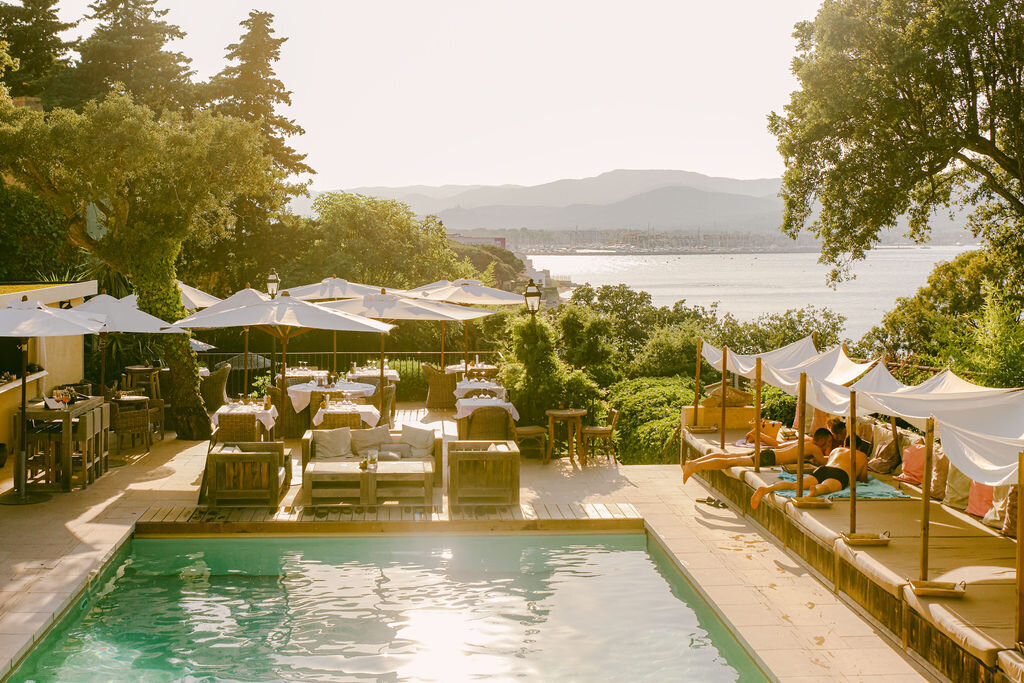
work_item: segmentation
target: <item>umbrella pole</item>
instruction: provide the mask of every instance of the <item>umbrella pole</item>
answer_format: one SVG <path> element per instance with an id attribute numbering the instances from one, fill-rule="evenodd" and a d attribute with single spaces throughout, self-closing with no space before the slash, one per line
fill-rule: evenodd
<path id="1" fill-rule="evenodd" d="M 106 337 L 106 332 L 100 332 L 100 347 L 101 363 L 100 388 L 101 390 L 100 395 L 105 396 L 105 359 Z"/>
<path id="2" fill-rule="evenodd" d="M 337 376 L 337 331 L 333 331 L 333 352 L 332 373 Z"/>
<path id="3" fill-rule="evenodd" d="M 22 371 L 20 421 L 18 452 L 15 462 L 15 468 L 14 489 L 0 497 L 0 504 L 11 505 L 20 505 L 44 502 L 52 497 L 48 494 L 34 492 L 30 495 L 27 490 L 27 372 L 28 338 L 23 338 L 21 343 L 22 359 Z"/>
<path id="4" fill-rule="evenodd" d="M 858 472 L 856 453 L 857 455 L 856 407 L 856 391 L 850 391 L 850 411 L 847 431 L 850 445 L 850 469 L 849 473 L 850 481 L 850 534 L 856 533 L 857 476 Z"/>
<path id="5" fill-rule="evenodd" d="M 469 330 L 468 326 L 469 322 L 464 320 L 464 368 L 466 372 L 466 376 L 468 379 L 468 374 L 469 362 L 468 358 L 469 350 Z"/>
<path id="6" fill-rule="evenodd" d="M 381 332 L 380 357 L 379 361 L 380 377 L 379 402 L 379 408 L 381 416 L 381 420 L 385 418 L 384 413 L 384 406 L 383 393 L 385 385 L 384 355 L 385 351 L 385 334 Z"/>
<path id="7" fill-rule="evenodd" d="M 249 362 L 249 327 L 244 327 L 244 375 L 243 382 L 244 394 L 248 396 L 249 390 L 248 378 Z"/>
<path id="8" fill-rule="evenodd" d="M 287 365 L 286 361 L 287 345 L 288 336 L 282 335 L 282 345 L 281 368 L 281 377 L 282 391 L 286 391 L 287 386 L 286 377 L 286 369 Z"/>
<path id="9" fill-rule="evenodd" d="M 445 367 L 445 321 L 441 321 L 441 335 L 440 339 L 441 355 L 441 368 L 443 371 Z"/>

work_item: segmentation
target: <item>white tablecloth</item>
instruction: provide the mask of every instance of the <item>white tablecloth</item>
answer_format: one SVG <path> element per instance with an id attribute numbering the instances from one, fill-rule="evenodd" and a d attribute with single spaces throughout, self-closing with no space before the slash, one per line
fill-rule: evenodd
<path id="1" fill-rule="evenodd" d="M 345 392 L 353 396 L 369 397 L 376 392 L 376 386 L 369 384 L 354 382 L 340 382 L 323 388 L 314 382 L 289 386 L 287 390 L 295 412 L 300 412 L 308 406 L 314 391 L 337 393 Z"/>
<path id="2" fill-rule="evenodd" d="M 226 413 L 239 414 L 246 413 L 255 415 L 268 431 L 274 428 L 278 414 L 276 406 L 272 406 L 269 410 L 264 409 L 262 403 L 258 404 L 251 404 L 231 403 L 220 407 L 211 417 L 211 421 L 214 426 L 219 425 L 219 416 Z"/>
<path id="3" fill-rule="evenodd" d="M 359 368 L 354 371 L 350 370 L 346 375 L 346 379 L 352 381 L 356 381 L 376 378 L 380 377 L 380 368 Z M 400 381 L 400 376 L 397 370 L 390 368 L 384 370 L 384 375 L 387 380 L 394 382 Z"/>
<path id="4" fill-rule="evenodd" d="M 456 410 L 455 419 L 460 419 L 468 416 L 479 408 L 496 406 L 505 409 L 515 420 L 519 420 L 519 415 L 514 405 L 507 401 L 498 399 L 484 398 L 463 398 L 456 401 Z"/>
<path id="5" fill-rule="evenodd" d="M 365 405 L 343 406 L 339 404 L 330 404 L 327 409 L 320 408 L 312 419 L 312 424 L 315 426 L 321 425 L 324 420 L 324 415 L 329 413 L 334 414 L 350 413 L 357 412 L 360 414 L 362 421 L 370 427 L 375 427 L 379 421 L 380 417 L 379 411 L 373 406 Z"/>
<path id="6" fill-rule="evenodd" d="M 329 375 L 329 371 L 325 370 L 315 370 L 305 369 L 298 367 L 287 367 L 287 377 L 307 377 L 318 378 L 322 377 L 326 379 Z"/>
<path id="7" fill-rule="evenodd" d="M 499 398 L 504 399 L 506 396 L 505 388 L 496 382 L 489 380 L 461 380 L 456 385 L 454 392 L 455 397 L 461 399 L 468 393 L 477 389 L 485 389 L 495 392 Z"/>
<path id="8" fill-rule="evenodd" d="M 446 366 L 445 373 L 447 374 L 466 373 L 466 367 L 463 362 L 458 364 Z M 497 370 L 496 366 L 484 363 L 474 364 L 471 361 L 470 366 L 470 370 L 478 369 L 481 370 Z"/>

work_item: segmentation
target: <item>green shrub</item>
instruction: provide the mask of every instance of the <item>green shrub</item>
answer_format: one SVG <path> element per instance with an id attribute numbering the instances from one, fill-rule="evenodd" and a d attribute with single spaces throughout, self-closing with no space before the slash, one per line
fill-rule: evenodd
<path id="1" fill-rule="evenodd" d="M 697 339 L 705 333 L 700 325 L 694 322 L 689 322 L 678 325 L 659 328 L 652 333 L 636 357 L 630 373 L 635 377 L 660 377 L 678 375 L 693 376 L 695 371 Z"/>
<path id="2" fill-rule="evenodd" d="M 679 425 L 681 407 L 693 401 L 693 382 L 688 378 L 671 377 L 665 378 L 644 377 L 622 381 L 612 386 L 609 391 L 608 403 L 620 412 L 616 432 L 616 440 L 620 461 L 625 464 L 675 462 L 674 451 L 666 461 L 661 457 Z"/>
<path id="3" fill-rule="evenodd" d="M 797 399 L 777 388 L 762 384 L 762 414 L 763 418 L 782 422 L 783 425 L 790 426 L 794 424 L 796 412 Z"/>

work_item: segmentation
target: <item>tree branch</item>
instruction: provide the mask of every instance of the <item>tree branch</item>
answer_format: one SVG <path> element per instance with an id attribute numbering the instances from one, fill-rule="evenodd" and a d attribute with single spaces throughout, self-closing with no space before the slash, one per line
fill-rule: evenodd
<path id="1" fill-rule="evenodd" d="M 985 177 L 988 181 L 992 190 L 1005 199 L 1018 214 L 1024 216 L 1024 203 L 1001 184 L 994 174 L 982 165 L 978 163 L 958 151 L 954 156 L 974 171 Z"/>

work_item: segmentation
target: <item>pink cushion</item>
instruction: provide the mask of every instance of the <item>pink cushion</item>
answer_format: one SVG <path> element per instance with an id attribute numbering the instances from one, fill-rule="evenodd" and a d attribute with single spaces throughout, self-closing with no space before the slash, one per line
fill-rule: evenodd
<path id="1" fill-rule="evenodd" d="M 976 482 L 971 482 L 968 505 L 966 513 L 979 517 L 984 517 L 993 506 L 993 493 L 994 487 Z"/>
<path id="2" fill-rule="evenodd" d="M 910 483 L 917 484 L 922 483 L 925 453 L 925 446 L 921 444 L 907 446 L 903 449 L 902 462 L 902 473 L 896 479 Z"/>

